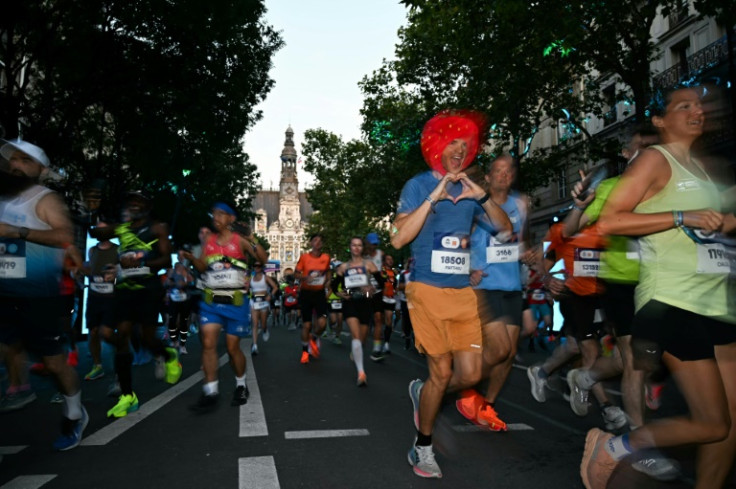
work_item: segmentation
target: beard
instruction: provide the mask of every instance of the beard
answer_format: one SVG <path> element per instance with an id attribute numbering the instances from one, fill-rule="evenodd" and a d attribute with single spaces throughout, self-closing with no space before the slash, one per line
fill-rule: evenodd
<path id="1" fill-rule="evenodd" d="M 0 171 L 0 197 L 13 197 L 19 194 L 25 190 L 38 183 L 38 177 L 30 177 L 20 172 L 14 171 L 8 172 L 4 171 Z"/>

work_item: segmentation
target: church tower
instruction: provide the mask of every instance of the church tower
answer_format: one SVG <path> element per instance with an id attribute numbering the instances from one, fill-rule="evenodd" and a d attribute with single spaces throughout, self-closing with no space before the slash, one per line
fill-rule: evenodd
<path id="1" fill-rule="evenodd" d="M 294 132 L 290 125 L 285 132 L 286 138 L 281 155 L 281 170 L 279 200 L 280 207 L 279 220 L 282 228 L 288 230 L 295 229 L 300 227 L 300 205 L 298 187 L 298 181 L 296 165 L 297 161 L 297 157 L 293 139 Z"/>

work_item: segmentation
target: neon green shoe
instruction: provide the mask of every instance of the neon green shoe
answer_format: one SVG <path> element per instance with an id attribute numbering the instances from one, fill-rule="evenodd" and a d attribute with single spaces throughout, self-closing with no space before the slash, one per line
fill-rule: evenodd
<path id="1" fill-rule="evenodd" d="M 182 366 L 180 362 L 179 363 L 178 353 L 175 348 L 167 348 L 166 350 L 170 355 L 170 359 L 166 361 L 165 366 L 165 381 L 170 384 L 176 384 L 179 380 L 182 374 Z"/>
<path id="2" fill-rule="evenodd" d="M 100 378 L 104 376 L 105 373 L 102 365 L 97 364 L 99 365 L 94 365 L 92 369 L 89 373 L 85 375 L 84 379 L 88 381 L 95 380 Z"/>
<path id="3" fill-rule="evenodd" d="M 107 412 L 107 417 L 110 418 L 112 417 L 117 418 L 125 417 L 127 414 L 138 410 L 139 406 L 139 402 L 135 393 L 125 395 L 121 395 L 117 404 Z"/>

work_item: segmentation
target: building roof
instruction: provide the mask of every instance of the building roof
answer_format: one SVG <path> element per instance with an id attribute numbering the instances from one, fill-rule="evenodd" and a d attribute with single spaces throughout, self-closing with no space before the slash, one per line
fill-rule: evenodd
<path id="1" fill-rule="evenodd" d="M 266 210 L 267 225 L 269 226 L 274 222 L 278 220 L 280 208 L 279 202 L 280 192 L 277 190 L 263 190 L 257 193 L 252 203 L 252 209 L 254 212 L 260 209 Z M 302 222 L 308 222 L 313 212 L 311 205 L 308 201 L 305 192 L 299 192 L 300 212 L 300 218 Z"/>

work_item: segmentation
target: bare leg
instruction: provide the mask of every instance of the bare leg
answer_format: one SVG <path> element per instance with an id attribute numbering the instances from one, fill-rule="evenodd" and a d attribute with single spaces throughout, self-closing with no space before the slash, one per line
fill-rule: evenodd
<path id="1" fill-rule="evenodd" d="M 213 382 L 217 380 L 218 361 L 216 348 L 218 339 L 222 326 L 216 323 L 206 323 L 201 326 L 202 353 L 201 356 L 205 383 Z"/>
<path id="2" fill-rule="evenodd" d="M 485 398 L 489 403 L 494 404 L 512 368 L 515 355 L 517 351 L 517 346 L 521 329 L 519 326 L 509 325 L 504 325 L 504 329 L 510 346 L 510 350 L 505 359 L 501 362 L 491 367 L 489 379 L 489 383 Z"/>
<path id="3" fill-rule="evenodd" d="M 226 345 L 231 367 L 236 377 L 241 377 L 245 375 L 247 366 L 246 363 L 247 361 L 245 356 L 240 347 L 240 342 L 241 338 L 237 336 L 228 334 L 226 337 Z"/>

